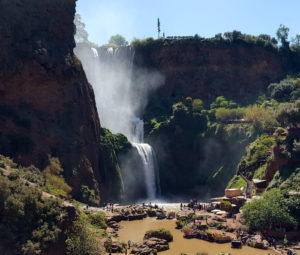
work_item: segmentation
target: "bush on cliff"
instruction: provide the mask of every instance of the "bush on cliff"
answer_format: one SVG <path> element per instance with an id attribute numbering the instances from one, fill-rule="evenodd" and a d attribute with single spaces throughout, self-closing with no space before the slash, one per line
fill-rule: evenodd
<path id="1" fill-rule="evenodd" d="M 246 156 L 243 157 L 238 166 L 239 171 L 243 171 L 253 164 L 258 163 L 258 167 L 260 162 L 266 161 L 266 160 L 270 154 L 271 146 L 275 144 L 275 138 L 273 137 L 269 137 L 265 135 L 262 135 L 249 145 L 246 149 Z"/>
<path id="2" fill-rule="evenodd" d="M 297 222 L 290 212 L 286 204 L 285 199 L 282 193 L 278 189 L 274 189 L 265 193 L 262 198 L 254 199 L 248 203 L 245 204 L 241 209 L 246 224 L 253 230 L 260 230 L 273 229 L 277 227 L 286 226 L 292 226 L 297 224 Z"/>
<path id="3" fill-rule="evenodd" d="M 46 180 L 46 185 L 47 191 L 55 195 L 60 195 L 69 196 L 70 193 L 72 189 L 65 181 L 62 175 L 61 174 L 63 171 L 60 162 L 58 158 L 55 158 L 49 157 L 49 163 L 47 167 L 45 168 L 44 173 Z"/>
<path id="4" fill-rule="evenodd" d="M 280 105 L 280 107 L 277 113 L 276 119 L 283 125 L 293 125 L 291 126 L 297 125 L 300 121 L 300 100 L 298 100 L 294 103 L 287 103 Z"/>
<path id="5" fill-rule="evenodd" d="M 224 108 L 228 109 L 232 109 L 237 107 L 237 104 L 234 102 L 230 100 L 228 101 L 224 96 L 220 96 L 216 98 L 214 102 L 210 104 L 210 109 Z"/>
<path id="6" fill-rule="evenodd" d="M 288 78 L 283 80 L 278 83 L 273 83 L 269 85 L 268 89 L 272 98 L 273 98 L 280 102 L 285 102 L 294 100 L 299 99 L 300 85 L 299 77 L 298 79 L 292 79 Z"/>
<path id="7" fill-rule="evenodd" d="M 99 253 L 99 243 L 96 238 L 96 236 L 88 227 L 89 221 L 87 216 L 83 214 L 82 214 L 72 223 L 72 227 L 66 232 L 67 238 L 65 242 L 66 242 L 66 246 L 67 254 L 70 255 L 83 255 L 81 254 L 90 255 L 98 255 Z"/>
<path id="8" fill-rule="evenodd" d="M 106 229 L 107 227 L 107 225 L 105 221 L 106 217 L 105 213 L 103 212 L 97 212 L 97 213 L 89 215 L 89 219 L 92 225 L 94 225 L 102 229 Z"/>
<path id="9" fill-rule="evenodd" d="M 235 120 L 239 120 L 243 118 L 245 113 L 245 109 L 241 108 L 231 109 L 222 108 L 218 108 L 217 110 L 216 108 L 215 116 L 217 121 L 223 122 Z"/>
<path id="10" fill-rule="evenodd" d="M 58 200 L 51 198 L 43 198 L 41 192 L 36 187 L 23 185 L 25 184 L 19 180 L 10 181 L 7 177 L 0 176 L 0 251 L 13 248 L 14 249 L 13 254 L 38 254 L 47 250 L 51 244 L 57 241 L 58 236 L 61 231 L 59 227 L 60 217 L 62 210 Z"/>
<path id="11" fill-rule="evenodd" d="M 169 242 L 173 241 L 173 237 L 169 230 L 164 229 L 162 228 L 163 229 L 151 230 L 147 231 L 144 236 L 144 240 L 148 239 L 153 237 L 166 240 L 168 242 Z"/>
<path id="12" fill-rule="evenodd" d="M 256 104 L 250 106 L 246 109 L 244 119 L 252 124 L 255 130 L 260 132 L 268 128 L 271 128 L 279 126 L 279 124 L 276 119 L 276 114 L 274 110 L 263 106 L 261 105 L 256 105 Z"/>
<path id="13" fill-rule="evenodd" d="M 238 189 L 243 188 L 245 189 L 247 185 L 246 181 L 239 175 L 234 175 L 233 177 L 228 184 L 227 189 Z"/>

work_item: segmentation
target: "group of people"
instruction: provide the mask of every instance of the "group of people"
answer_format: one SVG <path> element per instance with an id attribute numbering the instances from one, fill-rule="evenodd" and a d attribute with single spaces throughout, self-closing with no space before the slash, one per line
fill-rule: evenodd
<path id="1" fill-rule="evenodd" d="M 112 203 L 107 203 L 106 205 L 106 202 L 103 206 L 105 207 L 107 211 L 109 211 L 113 212 L 114 210 L 114 204 Z"/>

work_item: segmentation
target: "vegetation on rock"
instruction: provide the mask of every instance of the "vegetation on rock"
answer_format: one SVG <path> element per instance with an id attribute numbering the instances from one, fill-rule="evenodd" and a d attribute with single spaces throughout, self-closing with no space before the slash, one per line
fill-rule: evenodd
<path id="1" fill-rule="evenodd" d="M 147 231 L 144 236 L 144 240 L 147 239 L 154 237 L 157 238 L 166 240 L 167 242 L 171 242 L 173 241 L 173 237 L 169 230 L 164 229 L 162 228 L 163 229 L 151 230 Z"/>
<path id="2" fill-rule="evenodd" d="M 27 185 L 20 179 L 18 170 L 14 170 L 14 172 L 18 178 L 11 178 L 11 173 L 8 177 L 4 176 L 0 176 L 0 233 L 1 240 L 0 243 L 0 249 L 4 251 L 8 249 L 15 254 L 38 254 L 47 250 L 52 244 L 56 243 L 61 232 L 60 224 L 63 211 L 60 203 L 57 199 L 44 197 L 42 195 L 42 191 L 33 185 Z M 39 180 L 43 179 L 42 175 L 38 179 Z M 4 159 L 2 155 L 0 159 Z M 25 176 L 20 175 L 24 178 Z"/>

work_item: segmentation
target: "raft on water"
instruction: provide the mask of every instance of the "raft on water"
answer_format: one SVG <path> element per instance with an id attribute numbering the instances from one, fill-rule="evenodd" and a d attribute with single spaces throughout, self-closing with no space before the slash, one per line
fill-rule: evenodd
<path id="1" fill-rule="evenodd" d="M 242 246 L 242 242 L 239 240 L 233 240 L 231 243 L 231 247 L 234 248 L 241 248 Z"/>

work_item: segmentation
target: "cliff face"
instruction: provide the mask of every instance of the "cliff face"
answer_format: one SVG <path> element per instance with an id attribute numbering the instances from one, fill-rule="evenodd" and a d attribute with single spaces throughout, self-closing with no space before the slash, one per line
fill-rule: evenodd
<path id="1" fill-rule="evenodd" d="M 67 178 L 73 176 L 73 183 L 77 185 L 74 190 L 75 196 L 79 191 L 80 185 L 87 185 L 99 193 L 97 181 L 100 182 L 99 167 L 99 153 L 100 125 L 95 104 L 94 93 L 86 78 L 80 62 L 73 54 L 74 42 L 74 30 L 75 0 L 45 0 L 41 1 L 29 0 L 1 0 L 0 5 L 0 110 L 0 153 L 12 157 L 19 163 L 26 166 L 32 164 L 42 169 L 47 162 L 48 155 L 60 158 Z"/>
<path id="2" fill-rule="evenodd" d="M 226 125 L 206 123 L 206 113 L 194 113 L 190 111 L 180 111 L 177 115 L 172 116 L 172 105 L 189 97 L 202 99 L 206 107 L 219 96 L 224 96 L 242 105 L 253 104 L 259 95 L 266 92 L 268 85 L 283 78 L 286 74 L 287 68 L 283 55 L 275 49 L 244 42 L 236 42 L 220 41 L 216 42 L 193 40 L 163 41 L 155 41 L 137 45 L 136 50 L 135 65 L 137 71 L 141 68 L 158 70 L 165 78 L 165 84 L 158 89 L 152 96 L 144 114 L 147 140 L 154 148 L 157 154 L 160 170 L 160 175 L 162 194 L 169 197 L 176 196 L 193 196 L 202 198 L 222 195 L 229 180 L 234 174 L 238 163 L 247 145 L 253 138 L 247 125 Z"/>
<path id="3" fill-rule="evenodd" d="M 213 101 L 216 97 L 221 95 L 236 100 L 234 101 L 242 102 L 256 96 L 265 91 L 268 85 L 272 82 L 277 81 L 284 77 L 285 73 L 285 69 L 282 57 L 274 50 L 255 45 L 249 45 L 241 43 L 232 44 L 224 42 L 217 43 L 207 42 L 200 42 L 196 40 L 186 41 L 179 40 L 167 43 L 160 43 L 158 42 L 138 47 L 135 61 L 137 66 L 147 68 L 154 68 L 159 70 L 166 78 L 165 85 L 158 90 L 157 96 L 164 98 L 178 98 L 190 96 L 207 101 Z"/>

